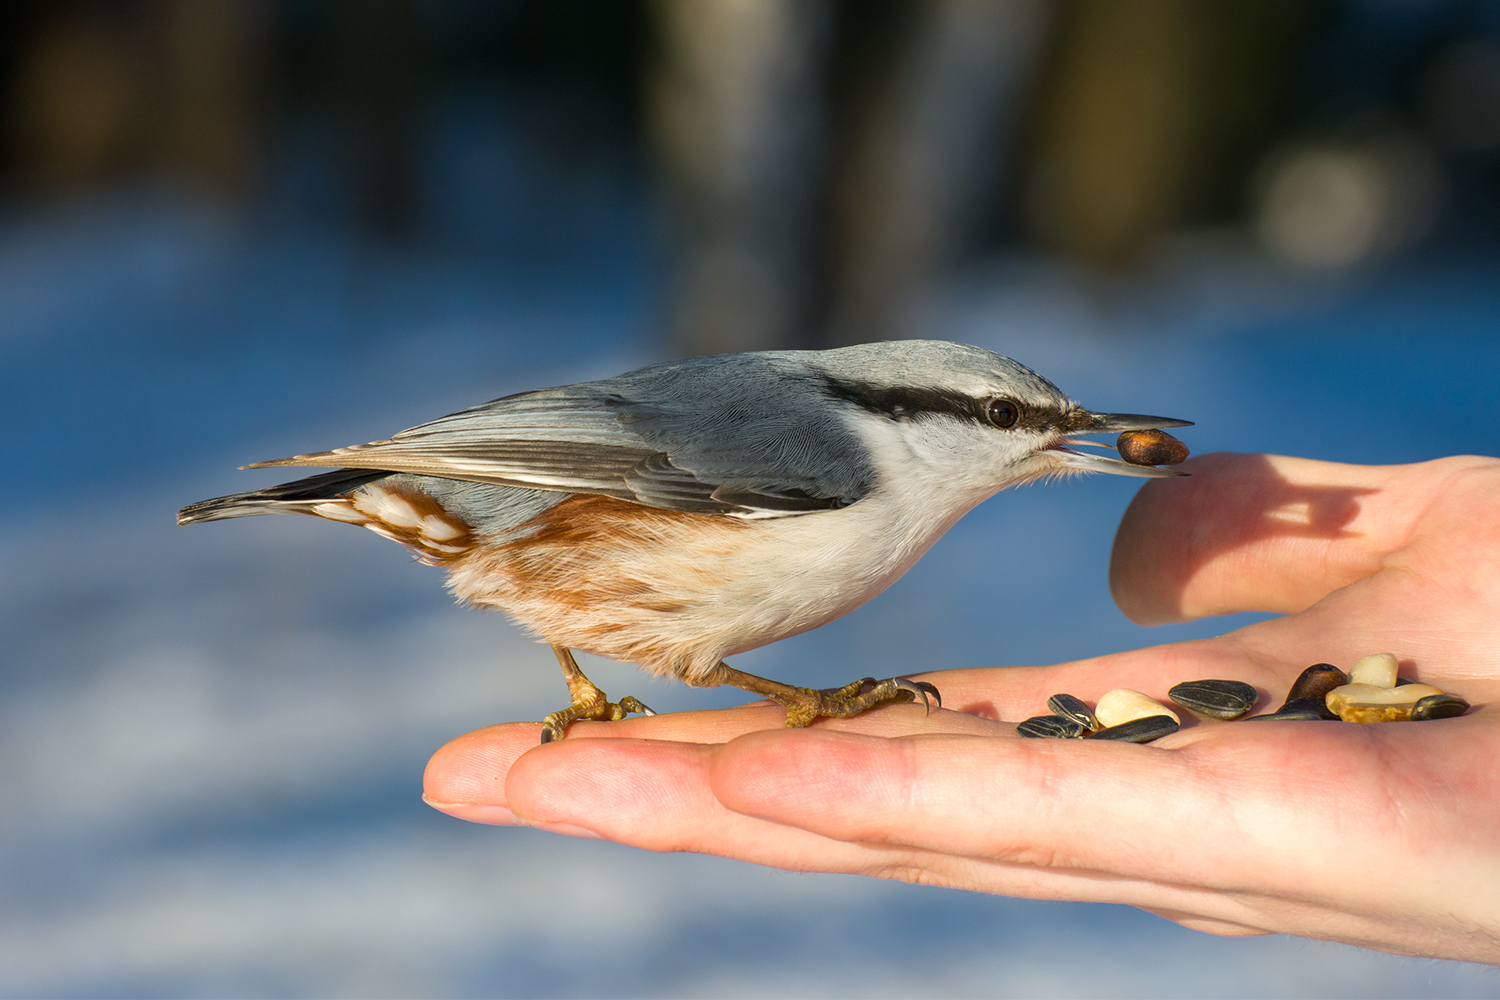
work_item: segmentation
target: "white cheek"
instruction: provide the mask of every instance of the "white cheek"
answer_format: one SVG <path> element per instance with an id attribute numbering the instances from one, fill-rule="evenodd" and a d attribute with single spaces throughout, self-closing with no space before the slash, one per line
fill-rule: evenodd
<path id="1" fill-rule="evenodd" d="M 904 439 L 913 457 L 929 474 L 954 484 L 967 483 L 989 488 L 990 492 L 1035 477 L 1033 456 L 1050 442 L 1050 435 L 1026 431 L 1006 431 L 980 426 L 956 429 L 935 420 L 917 420 L 905 426 Z"/>
<path id="2" fill-rule="evenodd" d="M 964 425 L 938 419 L 894 421 L 874 415 L 860 414 L 855 419 L 855 428 L 867 445 L 884 487 L 911 498 L 926 494 L 940 511 L 965 510 L 1008 486 L 1035 479 L 1051 470 L 1050 464 L 1036 460 L 1035 451 L 1049 443 L 1048 435 L 1025 431 L 1007 432 L 978 425 Z"/>

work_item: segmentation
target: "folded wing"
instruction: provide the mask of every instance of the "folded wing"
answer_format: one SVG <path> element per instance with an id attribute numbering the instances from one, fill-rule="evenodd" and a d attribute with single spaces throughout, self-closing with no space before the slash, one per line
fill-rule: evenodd
<path id="1" fill-rule="evenodd" d="M 745 387 L 725 381 L 720 392 L 704 391 L 703 378 L 689 380 L 699 392 L 688 394 L 644 383 L 666 365 L 614 379 L 521 394 L 470 408 L 402 432 L 386 440 L 257 463 L 246 468 L 289 466 L 382 470 L 537 489 L 598 494 L 666 509 L 754 516 L 782 516 L 841 507 L 857 501 L 874 483 L 854 435 L 835 420 L 817 419 L 818 407 L 800 408 L 815 419 L 799 419 L 795 393 L 817 390 L 796 384 L 778 387 L 785 393 L 776 407 L 746 407 Z"/>

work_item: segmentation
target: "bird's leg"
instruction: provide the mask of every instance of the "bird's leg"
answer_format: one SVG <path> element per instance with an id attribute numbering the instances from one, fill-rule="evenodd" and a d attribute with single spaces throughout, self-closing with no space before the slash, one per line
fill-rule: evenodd
<path id="1" fill-rule="evenodd" d="M 928 682 L 899 678 L 890 678 L 880 681 L 866 677 L 840 688 L 819 690 L 792 686 L 740 671 L 721 661 L 715 674 L 718 683 L 731 685 L 761 696 L 786 707 L 786 727 L 805 727 L 819 717 L 850 718 L 883 704 L 912 702 L 920 698 L 927 709 L 931 709 L 930 697 L 941 708 L 941 696 L 936 687 Z"/>
<path id="2" fill-rule="evenodd" d="M 569 724 L 579 720 L 620 721 L 632 712 L 650 715 L 657 714 L 633 696 L 624 697 L 617 703 L 609 702 L 606 694 L 583 674 L 570 650 L 564 646 L 552 645 L 561 667 L 572 698 L 572 705 L 544 717 L 540 743 L 547 743 L 563 737 Z"/>

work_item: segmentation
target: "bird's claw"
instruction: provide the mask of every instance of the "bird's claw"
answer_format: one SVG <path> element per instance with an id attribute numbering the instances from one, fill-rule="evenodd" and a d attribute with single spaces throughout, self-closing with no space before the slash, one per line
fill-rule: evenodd
<path id="1" fill-rule="evenodd" d="M 940 709 L 942 705 L 941 694 L 934 684 L 923 681 L 915 681 L 908 678 L 892 678 L 897 690 L 910 692 L 912 696 L 909 700 L 914 701 L 920 698 L 923 704 L 926 714 L 930 714 L 932 707 L 929 697 L 936 702 L 936 707 Z"/>
<path id="2" fill-rule="evenodd" d="M 866 677 L 839 688 L 821 690 L 795 689 L 800 695 L 784 698 L 772 696 L 787 708 L 786 726 L 795 728 L 808 725 L 817 718 L 851 718 L 877 706 L 893 703 L 911 703 L 920 698 L 927 712 L 932 710 L 934 700 L 941 709 L 941 696 L 936 686 L 924 681 L 914 681 L 908 678 L 890 678 L 882 680 Z"/>
<path id="3" fill-rule="evenodd" d="M 573 722 L 581 720 L 620 721 L 632 713 L 653 716 L 657 713 L 634 696 L 626 696 L 617 703 L 609 702 L 600 691 L 600 699 L 584 703 L 577 703 L 544 717 L 539 743 L 546 744 L 563 738 L 569 725 Z"/>
<path id="4" fill-rule="evenodd" d="M 625 712 L 639 714 L 647 716 L 654 716 L 658 714 L 655 711 L 633 696 L 626 696 L 620 700 L 619 705 Z"/>

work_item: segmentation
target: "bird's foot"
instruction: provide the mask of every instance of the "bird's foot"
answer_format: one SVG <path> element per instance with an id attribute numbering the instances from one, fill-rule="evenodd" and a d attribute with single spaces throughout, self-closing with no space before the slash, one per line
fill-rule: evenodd
<path id="1" fill-rule="evenodd" d="M 911 703 L 920 699 L 929 714 L 934 703 L 941 708 L 941 694 L 935 686 L 925 681 L 916 681 L 906 678 L 889 678 L 882 680 L 866 677 L 839 688 L 831 689 L 795 689 L 801 696 L 782 700 L 772 697 L 787 708 L 786 728 L 806 727 L 818 717 L 839 718 L 852 718 L 872 708 L 887 704 Z"/>
<path id="2" fill-rule="evenodd" d="M 619 702 L 610 702 L 602 691 L 595 688 L 598 698 L 583 702 L 576 702 L 568 707 L 544 717 L 540 740 L 543 744 L 563 738 L 567 728 L 572 722 L 581 720 L 600 721 L 620 721 L 632 713 L 655 716 L 655 712 L 634 696 L 622 697 Z"/>
<path id="3" fill-rule="evenodd" d="M 582 673 L 570 651 L 554 644 L 554 649 L 574 702 L 568 707 L 544 717 L 540 741 L 544 744 L 563 738 L 569 724 L 581 720 L 620 721 L 632 713 L 651 715 L 657 714 L 637 698 L 630 696 L 624 697 L 617 703 L 609 701 L 607 695 Z"/>
<path id="4" fill-rule="evenodd" d="M 791 686 L 742 672 L 720 663 L 720 683 L 726 683 L 763 696 L 785 707 L 787 711 L 786 726 L 796 728 L 807 726 L 818 718 L 851 718 L 879 705 L 915 702 L 919 698 L 927 711 L 942 704 L 939 690 L 931 683 L 904 678 L 889 678 L 882 680 L 866 677 L 839 688 L 821 690 Z"/>

